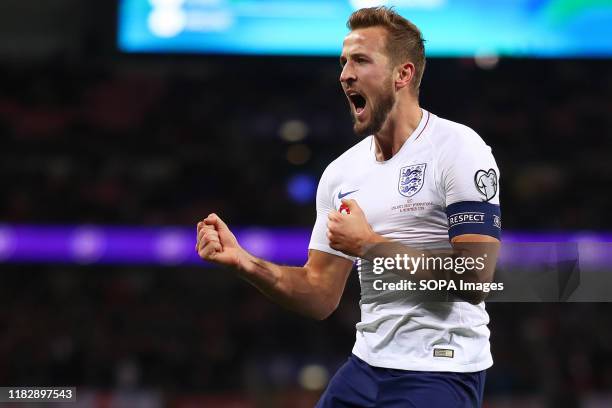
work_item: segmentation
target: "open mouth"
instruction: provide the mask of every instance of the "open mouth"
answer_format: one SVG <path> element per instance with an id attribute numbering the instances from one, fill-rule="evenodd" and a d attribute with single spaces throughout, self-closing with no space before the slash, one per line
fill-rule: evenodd
<path id="1" fill-rule="evenodd" d="M 366 103 L 366 99 L 360 94 L 356 92 L 348 92 L 347 96 L 353 105 L 355 109 L 356 114 L 359 115 L 365 110 Z"/>

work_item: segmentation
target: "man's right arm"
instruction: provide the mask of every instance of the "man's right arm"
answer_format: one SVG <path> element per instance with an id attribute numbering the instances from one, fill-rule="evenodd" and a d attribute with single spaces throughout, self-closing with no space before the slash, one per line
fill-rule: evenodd
<path id="1" fill-rule="evenodd" d="M 352 262 L 344 258 L 316 250 L 310 250 L 307 263 L 302 267 L 281 266 L 255 257 L 242 248 L 225 223 L 216 214 L 212 214 L 197 225 L 198 237 L 196 249 L 202 259 L 225 266 L 232 267 L 237 273 L 269 298 L 282 306 L 306 316 L 321 320 L 325 319 L 335 310 L 338 305 L 349 274 L 352 268 Z"/>

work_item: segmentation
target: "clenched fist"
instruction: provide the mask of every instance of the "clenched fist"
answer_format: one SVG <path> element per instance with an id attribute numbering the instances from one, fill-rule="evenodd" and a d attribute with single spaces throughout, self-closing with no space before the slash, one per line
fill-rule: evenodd
<path id="1" fill-rule="evenodd" d="M 204 260 L 230 267 L 240 268 L 247 255 L 246 251 L 239 245 L 236 238 L 225 223 L 216 214 L 212 213 L 203 220 L 197 224 L 197 241 L 195 249 L 200 257 Z"/>
<path id="2" fill-rule="evenodd" d="M 337 211 L 331 211 L 328 216 L 328 225 L 327 237 L 330 243 L 331 248 L 352 256 L 362 257 L 367 249 L 368 245 L 383 239 L 375 234 L 368 222 L 363 211 L 358 205 L 356 201 L 351 199 L 343 199 L 341 209 L 347 210 L 345 215 Z"/>

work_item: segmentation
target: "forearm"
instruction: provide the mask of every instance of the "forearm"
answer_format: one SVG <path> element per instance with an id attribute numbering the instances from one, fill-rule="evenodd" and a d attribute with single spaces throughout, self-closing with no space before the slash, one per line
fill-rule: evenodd
<path id="1" fill-rule="evenodd" d="M 424 249 L 417 249 L 407 245 L 378 236 L 377 242 L 366 245 L 361 258 L 373 263 L 377 267 L 393 273 L 405 279 L 411 280 L 432 279 L 444 279 L 448 277 L 447 274 L 443 274 L 433 268 L 428 269 L 426 259 L 437 256 L 452 256 L 452 249 L 435 251 Z"/>
<path id="2" fill-rule="evenodd" d="M 276 303 L 299 314 L 319 320 L 326 318 L 337 306 L 338 301 L 337 297 L 332 295 L 331 284 L 322 273 L 312 268 L 283 266 L 272 263 L 250 255 L 247 260 L 238 269 L 239 276 L 254 286 L 267 297 Z"/>
<path id="3" fill-rule="evenodd" d="M 218 216 L 213 213 L 197 224 L 197 242 L 195 248 L 201 259 L 236 270 L 238 275 L 250 283 L 272 300 L 289 309 L 316 319 L 324 319 L 337 307 L 352 266 L 352 261 L 316 250 L 309 250 L 308 261 L 304 267 L 292 267 L 280 266 L 260 259 L 250 254 L 240 246 L 235 236 Z"/>

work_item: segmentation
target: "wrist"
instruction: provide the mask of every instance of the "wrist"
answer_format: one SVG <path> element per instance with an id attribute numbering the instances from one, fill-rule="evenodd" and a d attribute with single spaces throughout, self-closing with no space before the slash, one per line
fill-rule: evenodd
<path id="1" fill-rule="evenodd" d="M 236 269 L 239 277 L 258 287 L 264 285 L 267 287 L 272 287 L 276 285 L 280 277 L 280 269 L 273 264 L 262 259 L 258 258 L 243 250 L 240 259 L 239 265 Z"/>
<path id="2" fill-rule="evenodd" d="M 246 276 L 254 274 L 256 265 L 257 258 L 245 250 L 241 248 L 238 253 L 236 269 L 240 275 Z"/>
<path id="3" fill-rule="evenodd" d="M 371 231 L 367 238 L 366 238 L 361 246 L 361 250 L 359 254 L 359 257 L 364 258 L 366 254 L 370 251 L 371 248 L 377 244 L 384 242 L 388 242 L 387 241 L 383 236 L 377 234 L 373 231 Z"/>

